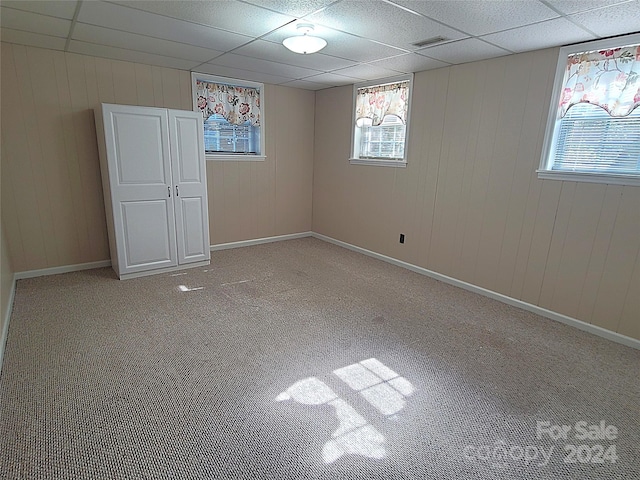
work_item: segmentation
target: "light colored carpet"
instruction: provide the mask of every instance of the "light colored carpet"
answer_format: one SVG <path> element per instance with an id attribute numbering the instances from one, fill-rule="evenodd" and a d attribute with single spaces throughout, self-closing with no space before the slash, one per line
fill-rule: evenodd
<path id="1" fill-rule="evenodd" d="M 520 310 L 312 238 L 212 253 L 212 266 L 120 282 L 109 268 L 19 281 L 0 382 L 0 478 L 7 479 L 520 479 L 639 479 L 640 352 Z M 606 439 L 579 439 L 576 422 L 611 425 Z M 571 427 L 566 440 L 537 435 L 538 422 Z"/>

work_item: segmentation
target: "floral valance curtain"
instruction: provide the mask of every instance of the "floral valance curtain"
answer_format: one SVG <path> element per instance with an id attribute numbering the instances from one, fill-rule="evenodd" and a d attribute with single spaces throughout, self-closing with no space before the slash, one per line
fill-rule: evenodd
<path id="1" fill-rule="evenodd" d="M 590 103 L 600 106 L 613 117 L 623 117 L 629 115 L 640 103 L 640 45 L 634 45 L 619 48 L 575 54 L 568 57 L 567 70 L 560 103 L 560 113 L 562 118 L 571 106 L 580 103 Z"/>
<path id="2" fill-rule="evenodd" d="M 252 125 L 256 126 L 260 125 L 260 90 L 255 88 L 229 85 L 207 82 L 196 79 L 197 107 L 202 112 L 205 122 L 212 114 L 217 114 L 221 115 L 230 123 L 236 125 L 240 125 L 248 122 Z"/>
<path id="3" fill-rule="evenodd" d="M 395 115 L 404 123 L 406 123 L 408 106 L 409 81 L 404 81 L 390 84 L 358 88 L 356 95 L 356 123 L 361 123 L 362 119 L 369 119 L 374 126 L 380 125 L 386 115 Z"/>

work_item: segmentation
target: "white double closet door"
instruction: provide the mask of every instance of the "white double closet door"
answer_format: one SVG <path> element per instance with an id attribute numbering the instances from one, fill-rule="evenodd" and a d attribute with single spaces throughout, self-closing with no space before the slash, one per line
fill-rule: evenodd
<path id="1" fill-rule="evenodd" d="M 105 136 L 113 226 L 112 263 L 121 279 L 136 273 L 209 261 L 210 257 L 206 178 L 202 118 L 200 113 L 156 108 L 102 104 L 102 108 Z"/>

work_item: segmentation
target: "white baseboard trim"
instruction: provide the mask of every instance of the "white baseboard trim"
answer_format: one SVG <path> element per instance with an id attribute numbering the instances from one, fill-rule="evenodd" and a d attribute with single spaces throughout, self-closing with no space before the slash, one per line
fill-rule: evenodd
<path id="1" fill-rule="evenodd" d="M 274 236 L 234 242 L 213 245 L 209 246 L 211 251 L 216 251 L 257 245 L 262 244 L 275 242 L 295 239 L 309 237 L 313 236 L 313 232 L 309 231 L 308 232 L 304 232 Z"/>
<path id="2" fill-rule="evenodd" d="M 624 345 L 640 350 L 640 340 L 635 339 L 600 327 L 496 292 L 399 260 L 319 233 L 310 231 L 220 244 L 210 246 L 211 251 L 230 249 L 308 237 L 313 237 L 386 262 L 473 292 L 574 327 Z M 0 342 L 0 370 L 2 361 L 17 280 L 111 266 L 111 260 L 102 261 L 19 272 L 15 273 L 9 301 L 9 305 L 5 314 L 5 323 Z"/>
<path id="3" fill-rule="evenodd" d="M 499 301 L 568 325 L 635 349 L 640 349 L 640 340 L 635 339 L 582 321 L 517 299 L 441 274 L 409 263 L 338 240 L 328 236 L 313 232 L 313 237 L 386 262 L 444 282 L 452 285 Z"/>
<path id="4" fill-rule="evenodd" d="M 12 280 L 12 283 L 9 295 L 7 308 L 4 314 L 4 325 L 1 333 L 0 340 L 0 373 L 2 370 L 3 360 L 4 356 L 4 352 L 7 340 L 9 328 L 9 324 L 12 312 L 13 305 L 16 287 L 16 278 L 14 273 Z"/>
<path id="5" fill-rule="evenodd" d="M 111 266 L 111 260 L 103 260 L 105 261 L 100 261 L 78 264 L 61 266 L 42 269 L 19 272 L 15 272 L 15 279 L 17 280 L 64 273 L 99 268 L 107 267 Z"/>
<path id="6" fill-rule="evenodd" d="M 209 259 L 204 261 L 196 262 L 184 264 L 180 264 L 172 267 L 148 270 L 125 274 L 120 274 L 119 277 L 120 280 L 126 280 L 161 274 L 169 274 L 172 272 L 180 271 L 189 269 L 194 268 L 204 267 L 210 265 Z"/>

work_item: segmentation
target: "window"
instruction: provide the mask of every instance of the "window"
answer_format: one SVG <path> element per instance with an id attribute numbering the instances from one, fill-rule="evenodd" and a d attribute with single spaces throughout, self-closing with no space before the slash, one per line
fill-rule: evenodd
<path id="1" fill-rule="evenodd" d="M 255 155 L 259 154 L 260 144 L 260 134 L 259 127 L 246 123 L 239 125 L 231 125 L 221 114 L 212 114 L 204 123 L 204 134 L 205 152 L 208 154 L 222 154 L 226 153 L 239 154 L 251 154 Z"/>
<path id="2" fill-rule="evenodd" d="M 640 185 L 640 34 L 563 47 L 560 52 L 540 168 L 538 174 L 540 178 L 553 178 L 565 180 L 634 185 Z"/>
<path id="3" fill-rule="evenodd" d="M 262 116 L 264 105 L 262 98 L 263 84 L 212 76 L 198 73 L 192 73 L 192 86 L 194 106 L 194 110 L 202 113 L 204 121 L 204 134 L 205 152 L 207 160 L 264 160 L 264 124 Z"/>
<path id="4" fill-rule="evenodd" d="M 406 126 L 397 116 L 387 115 L 379 126 L 367 125 L 362 125 L 360 132 L 360 158 L 371 158 L 400 159 L 404 158 L 404 150 Z"/>
<path id="5" fill-rule="evenodd" d="M 394 166 L 402 167 L 406 166 L 406 151 L 410 104 L 410 96 L 412 80 L 412 75 L 390 79 L 354 85 L 354 94 L 352 142 L 352 153 L 349 163 L 356 164 Z"/>

